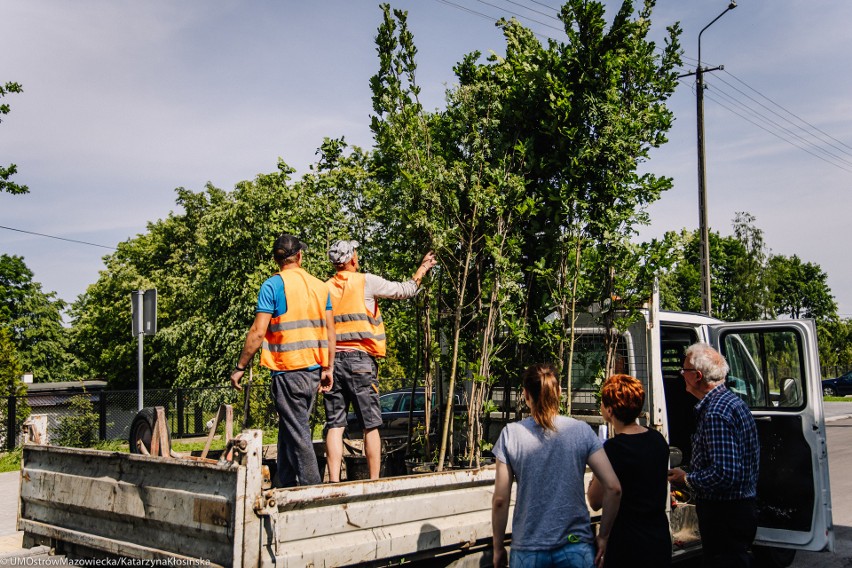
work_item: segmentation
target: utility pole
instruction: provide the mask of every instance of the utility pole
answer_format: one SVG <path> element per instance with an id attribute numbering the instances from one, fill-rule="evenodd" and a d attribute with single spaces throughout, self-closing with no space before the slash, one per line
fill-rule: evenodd
<path id="1" fill-rule="evenodd" d="M 704 89 L 703 74 L 710 71 L 723 70 L 725 66 L 703 69 L 701 63 L 701 36 L 708 28 L 725 14 L 737 6 L 736 1 L 731 1 L 726 9 L 700 31 L 698 38 L 698 64 L 695 72 L 696 78 L 697 128 L 698 178 L 699 232 L 699 258 L 701 278 L 702 313 L 710 316 L 712 311 L 709 242 L 709 228 L 707 220 L 707 203 L 704 130 Z M 694 73 L 688 73 L 680 77 L 692 75 Z"/>

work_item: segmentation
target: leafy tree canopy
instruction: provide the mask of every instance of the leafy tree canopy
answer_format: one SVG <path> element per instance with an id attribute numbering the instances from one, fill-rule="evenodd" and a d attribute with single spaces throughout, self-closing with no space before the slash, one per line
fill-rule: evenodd
<path id="1" fill-rule="evenodd" d="M 7 397 L 14 396 L 18 397 L 15 406 L 16 417 L 15 415 L 16 429 L 20 427 L 31 412 L 27 399 L 23 398 L 27 391 L 26 386 L 22 381 L 23 368 L 20 363 L 16 349 L 9 330 L 0 326 L 0 399 L 5 405 Z M 6 408 L 4 407 L 0 412 L 5 420 Z"/>
<path id="2" fill-rule="evenodd" d="M 17 167 L 14 163 L 7 166 L 0 166 L 0 192 L 6 192 L 12 194 L 24 194 L 29 192 L 29 188 L 25 185 L 20 185 L 10 180 L 13 175 L 17 173 Z M 8 94 L 24 92 L 21 85 L 14 82 L 7 82 L 3 85 L 0 85 L 0 101 Z M 7 115 L 10 111 L 10 105 L 4 102 L 0 102 L 0 122 L 2 122 L 2 116 Z"/>
<path id="3" fill-rule="evenodd" d="M 756 217 L 741 211 L 735 215 L 733 222 L 734 235 L 722 237 L 718 232 L 710 232 L 711 285 L 713 316 L 728 321 L 746 321 L 780 317 L 813 318 L 820 322 L 837 319 L 837 307 L 827 283 L 827 276 L 817 264 L 803 262 L 797 256 L 769 255 L 763 240 L 763 233 L 756 224 Z M 700 279 L 698 251 L 699 237 L 697 231 L 683 231 L 679 234 L 669 233 L 665 239 L 671 252 L 673 266 L 661 276 L 662 305 L 665 309 L 700 312 Z"/>
<path id="4" fill-rule="evenodd" d="M 852 319 L 833 319 L 818 322 L 818 336 L 820 355 L 820 363 L 824 376 L 837 376 L 852 368 Z"/>
<path id="5" fill-rule="evenodd" d="M 9 329 L 4 328 L 0 328 L 0 398 L 11 396 L 24 394 L 27 390 L 21 380 L 23 372 Z"/>
<path id="6" fill-rule="evenodd" d="M 32 371 L 36 381 L 54 381 L 67 379 L 70 361 L 67 352 L 68 330 L 62 326 L 62 313 L 67 305 L 52 292 L 48 293 L 43 292 L 40 283 L 33 281 L 33 274 L 26 265 L 22 257 L 3 254 L 0 258 L 0 328 L 7 330 L 16 349 L 20 363 L 25 371 Z"/>
<path id="7" fill-rule="evenodd" d="M 331 240 L 349 232 L 344 208 L 328 190 L 324 161 L 334 159 L 343 170 L 349 162 L 363 159 L 359 151 L 352 151 L 352 157 L 328 156 L 324 152 L 341 152 L 346 147 L 342 140 L 325 142 L 320 163 L 314 172 L 295 184 L 290 178 L 293 170 L 281 161 L 275 173 L 258 175 L 254 180 L 241 182 L 230 193 L 209 185 L 201 193 L 177 188 L 177 203 L 182 211 L 171 213 L 167 218 L 149 224 L 147 232 L 125 242 L 106 258 L 106 269 L 70 309 L 74 327 L 72 349 L 94 375 L 105 377 L 113 387 L 133 387 L 137 374 L 136 339 L 131 336 L 130 293 L 135 289 L 158 289 L 158 334 L 145 339 L 146 384 L 152 387 L 191 386 L 223 384 L 227 372 L 232 368 L 254 313 L 257 292 L 264 280 L 278 271 L 271 254 L 272 241 L 283 231 L 299 235 L 309 246 L 305 267 L 318 277 L 330 272 L 325 252 Z"/>
<path id="8" fill-rule="evenodd" d="M 769 286 L 774 314 L 795 318 L 813 318 L 819 320 L 836 318 L 837 307 L 827 283 L 827 275 L 817 264 L 803 261 L 796 255 L 789 257 L 774 255 L 769 258 L 767 267 Z"/>

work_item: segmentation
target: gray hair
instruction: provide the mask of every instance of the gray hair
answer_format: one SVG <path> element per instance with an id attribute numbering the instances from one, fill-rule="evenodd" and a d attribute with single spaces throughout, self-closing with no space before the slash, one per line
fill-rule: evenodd
<path id="1" fill-rule="evenodd" d="M 716 384 L 725 381 L 730 369 L 724 357 L 716 350 L 708 344 L 703 342 L 699 342 L 692 345 L 686 350 L 685 357 L 689 359 L 694 367 L 696 369 L 702 373 L 704 381 L 709 384 Z"/>

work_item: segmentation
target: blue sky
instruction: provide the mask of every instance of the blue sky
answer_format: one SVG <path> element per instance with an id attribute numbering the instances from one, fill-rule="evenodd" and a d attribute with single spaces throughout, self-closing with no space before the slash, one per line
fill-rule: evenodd
<path id="1" fill-rule="evenodd" d="M 29 196 L 0 195 L 0 225 L 110 246 L 144 231 L 147 224 L 173 211 L 176 186 L 199 191 L 208 182 L 225 190 L 259 173 L 273 171 L 278 157 L 305 172 L 324 136 L 345 136 L 348 142 L 369 148 L 370 77 L 376 70 L 374 35 L 382 15 L 377 3 L 358 0 L 291 2 L 75 0 L 4 0 L 0 6 L 0 80 L 21 82 L 25 93 L 6 97 L 13 110 L 0 125 L 0 164 L 17 163 L 16 181 L 30 185 Z M 821 264 L 844 316 L 852 318 L 852 269 L 847 238 L 852 201 L 852 79 L 849 72 L 851 3 L 822 0 L 805 2 L 744 0 L 702 35 L 702 58 L 705 66 L 724 65 L 726 70 L 707 75 L 706 142 L 710 228 L 729 235 L 736 211 L 754 214 L 772 252 Z M 454 63 L 471 50 L 503 52 L 503 38 L 492 21 L 515 12 L 543 38 L 562 39 L 551 0 L 414 0 L 391 4 L 407 10 L 418 51 L 419 78 L 427 108 L 441 107 Z M 675 187 L 651 207 L 652 225 L 642 230 L 642 238 L 660 237 L 665 231 L 697 227 L 696 121 L 694 78 L 686 78 L 670 102 L 677 118 L 668 145 L 654 152 L 648 169 L 675 178 Z M 21 255 L 45 288 L 70 301 L 96 280 L 107 250 L 0 229 L 0 252 Z M 659 0 L 652 19 L 657 33 L 676 20 L 682 22 L 685 72 L 695 69 L 698 32 L 728 5 L 718 0 Z M 793 126 L 797 119 L 772 105 L 777 104 L 807 122 L 804 133 Z M 611 12 L 621 3 L 607 2 Z"/>

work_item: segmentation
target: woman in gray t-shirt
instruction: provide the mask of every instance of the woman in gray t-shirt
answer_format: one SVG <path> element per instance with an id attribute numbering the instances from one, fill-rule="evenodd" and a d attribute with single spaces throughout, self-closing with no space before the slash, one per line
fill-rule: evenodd
<path id="1" fill-rule="evenodd" d="M 493 534 L 494 566 L 506 566 L 505 538 L 512 483 L 517 479 L 518 486 L 512 524 L 511 567 L 525 564 L 572 568 L 590 568 L 601 565 L 610 531 L 619 506 L 621 487 L 599 440 L 587 424 L 558 414 L 560 391 L 554 366 L 540 363 L 529 368 L 523 374 L 523 395 L 532 413 L 531 417 L 505 427 L 493 449 L 497 464 L 492 516 Z M 598 536 L 593 536 L 584 491 L 584 475 L 587 464 L 604 487 L 604 505 Z"/>

